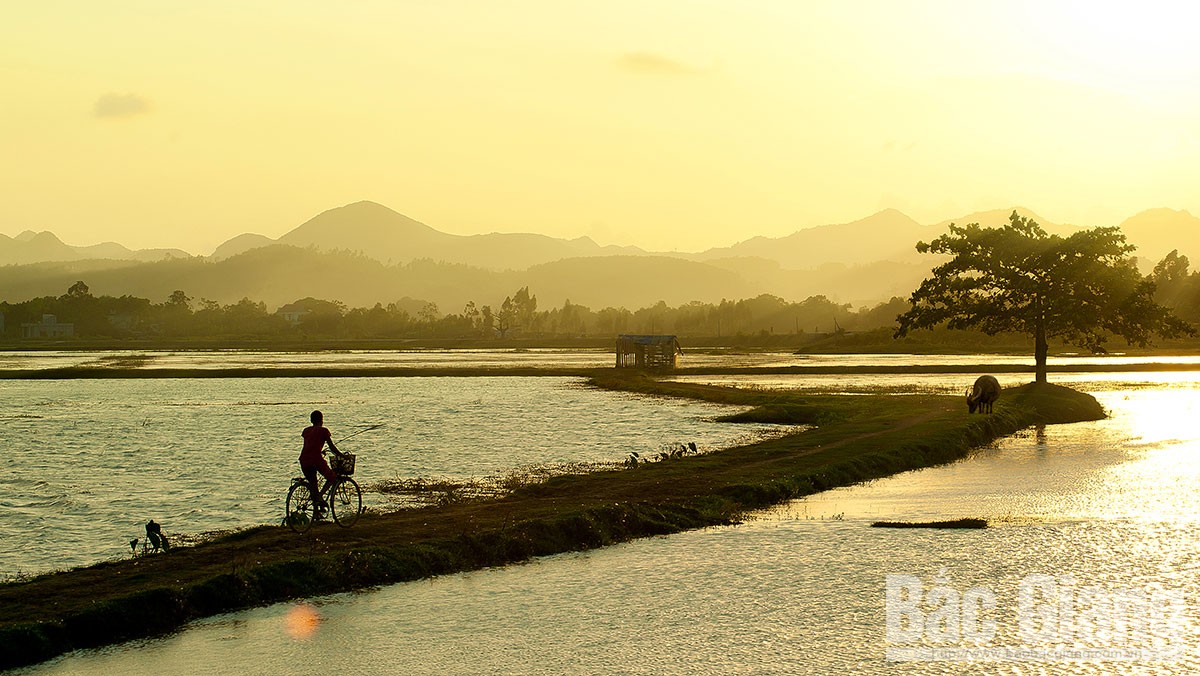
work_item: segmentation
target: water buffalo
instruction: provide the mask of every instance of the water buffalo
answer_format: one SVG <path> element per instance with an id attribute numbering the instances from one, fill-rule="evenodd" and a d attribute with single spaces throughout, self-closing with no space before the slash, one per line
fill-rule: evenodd
<path id="1" fill-rule="evenodd" d="M 976 380 L 972 390 L 967 393 L 967 400 L 969 413 L 975 413 L 977 409 L 981 413 L 991 413 L 993 404 L 999 396 L 1001 389 L 997 379 L 990 375 L 983 375 Z"/>

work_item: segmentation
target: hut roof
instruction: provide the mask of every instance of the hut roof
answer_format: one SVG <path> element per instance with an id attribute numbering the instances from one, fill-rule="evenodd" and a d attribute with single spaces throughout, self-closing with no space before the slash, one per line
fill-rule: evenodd
<path id="1" fill-rule="evenodd" d="M 644 335 L 634 334 L 622 334 L 617 337 L 624 341 L 629 341 L 638 344 L 650 344 L 668 342 L 673 342 L 677 340 L 677 335 L 654 335 L 648 334 Z"/>

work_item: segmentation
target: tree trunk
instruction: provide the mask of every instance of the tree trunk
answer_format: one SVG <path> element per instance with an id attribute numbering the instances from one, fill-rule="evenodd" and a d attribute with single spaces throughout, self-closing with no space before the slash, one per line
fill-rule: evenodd
<path id="1" fill-rule="evenodd" d="M 1036 326 L 1035 331 L 1035 382 L 1040 383 L 1047 383 L 1047 359 L 1048 347 L 1044 322 L 1039 321 Z"/>

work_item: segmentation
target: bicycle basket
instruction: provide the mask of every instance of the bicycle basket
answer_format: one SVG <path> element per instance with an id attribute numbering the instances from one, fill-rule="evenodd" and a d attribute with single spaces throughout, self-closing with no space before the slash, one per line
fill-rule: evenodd
<path id="1" fill-rule="evenodd" d="M 335 473 L 341 476 L 350 476 L 354 474 L 355 468 L 356 454 L 346 454 L 343 456 L 334 455 L 331 459 L 331 467 Z"/>

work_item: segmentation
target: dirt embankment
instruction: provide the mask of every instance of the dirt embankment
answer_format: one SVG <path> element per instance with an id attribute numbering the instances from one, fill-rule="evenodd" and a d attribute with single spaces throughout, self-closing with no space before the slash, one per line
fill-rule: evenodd
<path id="1" fill-rule="evenodd" d="M 1059 386 L 1028 386 L 1006 391 L 990 416 L 969 416 L 958 396 L 819 396 L 733 389 L 655 380 L 644 376 L 610 371 L 592 374 L 597 386 L 655 395 L 687 397 L 754 407 L 733 419 L 812 424 L 806 431 L 725 451 L 639 465 L 633 469 L 557 477 L 498 499 L 479 500 L 381 515 L 366 515 L 352 530 L 324 524 L 302 537 L 280 527 L 259 527 L 167 554 L 105 563 L 0 586 L 0 669 L 37 662 L 75 648 L 96 646 L 174 630 L 191 619 L 280 600 L 336 592 L 519 561 L 542 555 L 598 547 L 635 538 L 733 522 L 748 511 L 827 489 L 961 458 L 977 446 L 1031 425 L 1100 419 L 1105 413 L 1092 397 Z"/>

